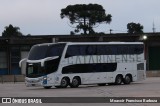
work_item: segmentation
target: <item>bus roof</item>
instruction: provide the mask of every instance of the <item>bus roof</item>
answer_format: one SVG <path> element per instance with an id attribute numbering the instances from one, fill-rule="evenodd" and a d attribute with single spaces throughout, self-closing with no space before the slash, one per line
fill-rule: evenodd
<path id="1" fill-rule="evenodd" d="M 98 44 L 145 44 L 142 42 L 59 42 L 55 43 L 48 43 L 36 44 L 36 46 L 39 46 L 48 45 L 48 46 L 56 44 L 62 44 L 73 45 L 77 44 L 78 45 L 85 45 L 89 44 L 93 45 Z"/>
<path id="2" fill-rule="evenodd" d="M 81 45 L 86 44 L 143 44 L 143 42 L 65 42 L 69 45 L 75 45 L 76 44 L 80 45 L 83 44 Z"/>

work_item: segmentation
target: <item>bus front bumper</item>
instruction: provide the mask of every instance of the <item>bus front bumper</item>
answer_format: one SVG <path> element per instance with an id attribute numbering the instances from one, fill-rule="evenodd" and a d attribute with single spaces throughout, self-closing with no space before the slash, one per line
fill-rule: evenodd
<path id="1" fill-rule="evenodd" d="M 42 78 L 36 78 L 30 79 L 26 78 L 25 81 L 25 85 L 28 87 L 36 87 L 43 86 L 43 83 Z"/>
<path id="2" fill-rule="evenodd" d="M 25 82 L 26 87 L 39 87 L 44 85 L 41 83 L 31 83 Z"/>

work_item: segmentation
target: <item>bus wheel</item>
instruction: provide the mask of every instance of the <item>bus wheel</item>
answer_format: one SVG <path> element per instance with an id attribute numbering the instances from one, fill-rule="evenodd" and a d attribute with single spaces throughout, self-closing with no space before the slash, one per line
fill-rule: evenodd
<path id="1" fill-rule="evenodd" d="M 131 76 L 130 75 L 126 75 L 123 82 L 125 83 L 123 84 L 130 84 L 132 80 Z"/>
<path id="2" fill-rule="evenodd" d="M 80 84 L 80 78 L 76 77 L 75 76 L 72 80 L 72 83 L 70 85 L 71 88 L 77 88 Z"/>
<path id="3" fill-rule="evenodd" d="M 53 86 L 44 86 L 45 89 L 49 89 Z"/>
<path id="4" fill-rule="evenodd" d="M 120 85 L 122 82 L 122 76 L 121 75 L 117 75 L 115 80 L 115 84 L 118 85 Z"/>
<path id="5" fill-rule="evenodd" d="M 66 88 L 69 84 L 69 79 L 67 78 L 62 78 L 60 87 L 62 88 Z"/>
<path id="6" fill-rule="evenodd" d="M 105 83 L 102 83 L 98 84 L 98 86 L 105 86 L 107 84 Z"/>

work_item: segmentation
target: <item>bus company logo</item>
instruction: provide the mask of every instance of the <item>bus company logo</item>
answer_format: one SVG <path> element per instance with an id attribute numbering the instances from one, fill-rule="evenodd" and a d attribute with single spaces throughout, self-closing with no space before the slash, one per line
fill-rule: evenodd
<path id="1" fill-rule="evenodd" d="M 2 103 L 11 103 L 11 98 L 2 98 Z"/>

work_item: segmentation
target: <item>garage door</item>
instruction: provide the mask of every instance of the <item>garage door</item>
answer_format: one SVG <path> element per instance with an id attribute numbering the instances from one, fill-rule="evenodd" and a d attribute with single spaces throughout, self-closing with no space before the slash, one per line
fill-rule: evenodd
<path id="1" fill-rule="evenodd" d="M 160 70 L 160 47 L 159 46 L 157 47 L 150 47 L 149 50 L 149 69 L 152 70 Z"/>

